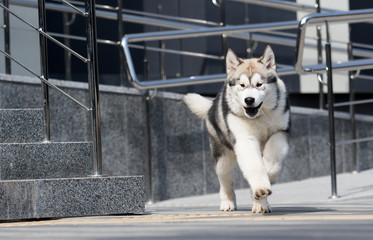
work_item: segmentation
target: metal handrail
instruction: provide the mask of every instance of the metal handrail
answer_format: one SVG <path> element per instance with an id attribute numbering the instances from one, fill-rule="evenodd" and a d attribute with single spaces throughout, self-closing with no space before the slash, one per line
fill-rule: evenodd
<path id="1" fill-rule="evenodd" d="M 83 108 L 87 111 L 90 111 L 90 108 L 89 108 L 67 93 L 61 89 L 51 83 L 48 82 L 45 76 L 41 76 L 13 57 L 5 51 L 4 51 L 0 49 L 0 52 L 23 68 L 30 73 L 36 77 L 38 77 L 42 82 L 58 91 L 65 96 Z M 71 52 L 74 56 L 76 54 L 77 58 L 81 60 L 85 63 L 86 63 L 90 60 L 86 58 L 85 58 L 70 48 L 67 47 L 57 40 L 41 29 L 37 27 L 36 27 L 24 20 L 22 18 L 7 7 L 2 4 L 0 4 L 0 8 L 3 8 L 4 10 L 12 15 L 25 24 L 41 34 L 41 35 L 46 37 L 56 43 L 67 51 Z"/>
<path id="2" fill-rule="evenodd" d="M 64 0 L 60 0 L 62 3 L 68 6 L 76 12 L 85 17 L 88 17 L 88 13 L 78 8 L 74 5 L 69 2 Z"/>
<path id="3" fill-rule="evenodd" d="M 77 104 L 88 112 L 92 111 L 91 110 L 90 108 L 86 106 L 76 99 L 64 91 L 60 88 L 53 84 L 48 81 L 45 77 L 38 74 L 33 71 L 29 68 L 13 57 L 4 51 L 0 49 L 0 53 L 1 53 L 9 59 L 10 59 L 16 63 L 24 69 L 36 77 L 40 79 L 39 80 L 50 87 L 54 88 L 56 90 L 66 97 L 68 98 Z"/>
<path id="4" fill-rule="evenodd" d="M 253 4 L 261 6 L 270 7 L 284 10 L 297 12 L 298 11 L 302 11 L 307 12 L 314 13 L 317 7 L 316 5 L 310 5 L 297 3 L 288 1 L 272 0 L 228 0 L 231 1 L 236 2 Z M 325 8 L 320 8 L 321 12 L 333 12 L 337 10 Z"/>
<path id="5" fill-rule="evenodd" d="M 344 12 L 336 12 L 315 14 L 311 14 L 304 17 L 299 22 L 297 42 L 295 60 L 295 70 L 300 74 L 315 73 L 319 73 L 326 72 L 326 68 L 325 65 L 318 65 L 303 67 L 303 52 L 305 45 L 305 38 L 306 30 L 307 26 L 312 25 L 318 25 L 326 23 L 324 22 L 333 23 L 337 23 L 339 22 L 348 23 L 369 22 L 373 17 L 373 9 L 366 9 L 362 10 L 356 10 Z M 346 62 L 335 64 L 333 65 L 333 69 L 338 70 L 358 70 L 369 69 L 373 67 L 373 59 L 365 59 L 363 60 L 353 60 Z"/>
<path id="6" fill-rule="evenodd" d="M 197 24 L 190 21 L 182 22 L 183 18 L 174 17 L 171 19 L 159 19 L 155 16 L 150 15 L 138 16 L 132 14 L 122 13 L 122 21 L 127 22 L 159 27 L 183 30 L 188 30 L 201 29 L 201 24 L 207 24 L 207 26 L 211 26 L 211 24 L 200 22 Z M 245 32 L 240 32 L 231 34 L 227 33 L 229 37 L 247 40 L 260 41 L 266 42 L 270 44 L 278 44 L 286 46 L 296 46 L 296 40 L 288 37 L 274 36 L 264 33 L 255 33 L 249 34 Z M 46 3 L 46 9 L 48 10 L 69 13 L 75 13 L 75 11 L 67 6 L 56 3 Z M 96 17 L 111 20 L 117 20 L 117 13 L 106 10 L 96 10 Z M 13 0 L 9 3 L 16 5 L 30 7 L 37 7 L 36 3 L 26 0 Z M 373 51 L 357 49 L 353 53 L 354 56 L 365 57 L 373 56 Z M 341 48 L 333 47 L 333 51 L 337 51 L 345 54 L 346 50 L 347 49 Z M 317 48 L 317 44 L 305 43 L 307 47 Z M 281 3 L 286 5 L 285 1 L 276 1 Z M 256 2 L 255 4 L 260 4 L 261 1 Z M 100 43 L 106 43 L 104 39 Z M 274 7 L 278 5 L 270 5 Z M 64 37 L 72 37 L 67 35 Z M 81 8 L 77 7 L 78 9 L 82 10 Z M 323 9 L 326 11 L 330 9 Z"/>
<path id="7" fill-rule="evenodd" d="M 42 29 L 34 26 L 28 22 L 24 20 L 18 15 L 16 14 L 8 8 L 6 7 L 2 4 L 0 4 L 0 8 L 2 8 L 16 18 L 39 33 L 40 34 L 57 44 L 59 46 L 70 52 L 75 56 L 81 60 L 85 63 L 87 63 L 89 60 L 70 48 L 67 47 L 63 44 L 51 36 Z"/>
<path id="8" fill-rule="evenodd" d="M 186 29 L 195 29 L 196 25 L 191 24 L 177 23 L 166 20 L 161 20 L 157 22 L 157 19 L 144 17 L 129 16 L 128 14 L 122 14 L 122 20 L 139 23 L 152 24 L 158 26 Z M 231 0 L 265 6 L 275 7 L 281 9 L 289 9 L 295 11 L 308 9 L 308 12 L 315 9 L 310 5 L 307 6 L 290 2 L 271 0 L 263 0 L 259 1 L 253 0 Z M 355 60 L 355 63 L 349 63 L 349 69 L 344 63 L 333 65 L 333 68 L 346 70 L 351 69 L 356 69 L 357 66 L 365 66 L 366 68 L 370 68 L 370 61 L 366 60 Z M 77 6 L 75 10 L 60 4 L 48 3 L 46 5 L 47 9 L 65 12 L 76 12 L 77 10 L 81 11 Z M 201 77 L 190 77 L 194 85 L 200 79 L 201 83 L 212 82 L 216 82 L 214 81 L 210 81 L 211 78 Z M 98 12 L 97 16 L 109 19 L 116 19 L 115 13 L 102 12 Z M 30 6 L 35 6 L 35 3 L 23 0 L 19 0 L 17 1 L 10 1 L 15 4 Z M 318 73 L 325 72 L 325 67 L 322 65 L 316 65 L 309 68 Z M 274 42 L 281 43 L 287 42 L 289 46 L 294 44 L 295 42 L 276 37 Z M 283 70 L 279 69 L 280 74 L 294 73 L 293 69 L 289 68 Z M 241 32 L 230 32 L 228 31 L 224 34 L 236 34 L 236 37 L 239 37 L 246 38 Z M 213 75 L 212 78 L 217 78 L 215 81 L 220 81 L 225 78 L 224 74 L 217 75 Z M 168 52 L 173 52 L 172 50 L 152 48 L 146 48 L 149 50 Z M 99 40 L 100 43 L 112 44 L 113 45 L 117 44 L 116 42 L 105 40 Z M 299 65 L 302 61 L 297 61 L 295 69 L 299 72 L 301 72 Z M 362 51 L 360 55 L 371 56 L 371 52 Z M 260 34 L 261 40 L 268 40 L 268 36 Z M 201 56 L 208 56 L 198 53 L 191 53 L 191 55 Z M 179 83 L 184 81 L 174 81 L 170 78 L 169 82 Z M 322 9 L 322 11 L 335 11 L 331 9 Z M 301 58 L 298 56 L 302 52 L 298 50 L 297 60 Z M 235 28 L 238 26 L 229 26 L 226 28 Z M 167 83 L 161 86 L 164 87 L 169 86 Z M 303 73 L 307 72 L 307 69 L 304 69 Z M 344 51 L 344 49 L 337 49 L 340 51 Z M 302 44 L 307 44 L 303 41 L 301 41 Z M 132 74 L 132 79 L 136 79 Z M 358 51 L 354 51 L 355 55 Z M 76 57 L 80 57 L 78 53 Z M 123 45 L 123 39 L 122 41 L 122 47 Z M 138 49 L 141 46 L 137 46 Z M 298 46 L 297 49 L 301 49 Z M 217 60 L 220 57 L 216 57 Z M 148 87 L 152 89 L 152 86 Z M 303 49 L 304 46 L 300 47 Z M 131 37 L 137 36 L 135 35 Z"/>
<path id="9" fill-rule="evenodd" d="M 5 11 L 3 13 L 4 16 L 3 17 L 4 25 L 1 27 L 4 28 L 4 49 L 6 53 L 10 53 L 10 28 L 9 13 Z M 5 70 L 6 74 L 11 74 L 11 63 L 9 58 L 5 58 Z M 4 0 L 3 3 L 4 6 L 8 8 L 9 6 L 9 0 Z"/>
<path id="10" fill-rule="evenodd" d="M 121 44 L 126 57 L 126 62 L 130 76 L 131 76 L 130 80 L 133 85 L 137 88 L 145 90 L 146 89 L 151 89 L 165 87 L 183 86 L 193 84 L 199 84 L 219 82 L 226 80 L 226 74 L 218 74 L 206 76 L 194 76 L 187 78 L 182 78 L 162 80 L 157 80 L 142 82 L 138 79 L 133 63 L 129 48 L 129 44 L 133 42 L 139 42 L 185 38 L 212 36 L 231 33 L 244 32 L 258 32 L 276 29 L 290 29 L 298 26 L 298 21 L 286 21 L 283 22 L 242 25 L 222 27 L 212 28 L 206 28 L 194 30 L 174 31 L 168 31 L 151 33 L 131 34 L 125 35 L 122 39 Z M 279 69 L 279 73 L 295 73 L 293 68 L 288 68 L 286 69 Z"/>
<path id="11" fill-rule="evenodd" d="M 187 78 L 183 78 L 163 80 L 157 80 L 142 82 L 139 80 L 136 74 L 129 48 L 129 43 L 145 41 L 165 40 L 185 38 L 199 37 L 241 32 L 241 31 L 250 32 L 258 32 L 276 29 L 287 29 L 294 28 L 296 23 L 298 30 L 295 61 L 295 68 L 279 69 L 279 73 L 294 73 L 294 70 L 299 74 L 314 73 L 322 73 L 326 72 L 326 65 L 320 64 L 304 67 L 302 61 L 305 44 L 305 30 L 307 26 L 311 24 L 316 25 L 328 21 L 328 23 L 341 22 L 364 22 L 369 21 L 369 17 L 373 17 L 373 9 L 367 10 L 358 10 L 346 12 L 335 12 L 329 13 L 313 14 L 303 17 L 301 21 L 291 21 L 272 23 L 243 25 L 214 28 L 208 28 L 193 30 L 175 31 L 135 34 L 130 34 L 123 37 L 121 42 L 126 58 L 126 63 L 131 77 L 130 81 L 136 87 L 140 89 L 148 89 L 166 87 L 182 86 L 192 84 L 202 84 L 210 82 L 219 82 L 226 78 L 224 74 L 205 76 L 194 76 Z M 363 59 L 359 60 L 351 60 L 347 62 L 337 63 L 333 63 L 333 69 L 338 70 L 346 70 L 344 71 L 369 69 L 373 67 L 373 59 Z"/>
<path id="12" fill-rule="evenodd" d="M 174 17 L 167 19 L 158 19 L 158 15 L 153 15 L 135 16 L 131 14 L 122 13 L 122 20 L 127 22 L 150 25 L 161 27 L 186 30 L 202 28 L 200 24 L 208 24 L 210 23 L 199 22 L 191 23 L 175 22 L 186 20 L 178 17 Z M 237 0 L 240 2 L 253 4 L 272 7 L 280 9 L 285 9 L 293 11 L 299 10 L 312 12 L 315 11 L 316 7 L 311 5 L 307 5 L 285 1 L 267 0 Z M 278 44 L 288 46 L 296 46 L 296 41 L 290 38 L 285 37 L 271 36 L 265 33 L 259 34 L 255 33 L 251 34 L 243 33 L 238 33 L 234 34 L 229 34 L 230 37 L 249 40 L 262 41 L 272 44 Z M 96 16 L 104 19 L 117 20 L 117 14 L 113 12 L 115 8 L 111 7 L 109 10 L 106 6 L 99 8 L 105 10 L 97 10 Z M 75 10 L 62 4 L 52 3 L 46 3 L 46 9 L 54 11 L 69 13 L 75 13 Z M 353 56 L 368 57 L 373 56 L 373 51 L 370 51 L 358 49 L 354 49 Z M 25 0 L 12 0 L 11 3 L 16 5 L 32 7 L 37 7 L 36 3 Z M 347 49 L 333 47 L 333 51 L 345 52 Z M 304 43 L 309 47 L 317 48 L 317 44 Z M 322 12 L 334 11 L 336 10 L 321 8 Z M 108 40 L 102 40 L 98 42 L 105 44 L 109 42 Z M 83 11 L 83 8 L 76 7 L 78 10 Z M 122 12 L 126 12 L 126 10 L 122 10 Z M 67 34 L 65 37 L 69 37 Z M 235 0 L 229 0 L 232 1 L 237 1 Z"/>
<path id="13" fill-rule="evenodd" d="M 190 18 L 184 17 L 174 16 L 155 13 L 146 12 L 134 10 L 124 9 L 120 7 L 113 7 L 108 5 L 104 5 L 96 4 L 96 9 L 99 10 L 105 10 L 112 11 L 114 12 L 119 10 L 120 8 L 122 13 L 126 13 L 131 14 L 145 16 L 154 18 L 158 19 L 162 19 L 178 21 L 189 23 L 207 25 L 214 26 L 218 26 L 218 23 L 201 19 Z M 70 1 L 68 2 L 72 3 L 77 6 L 84 6 L 84 4 L 80 2 L 76 1 Z M 52 0 L 55 1 L 59 1 L 57 0 Z"/>
<path id="14" fill-rule="evenodd" d="M 38 15 L 39 29 L 33 29 L 39 32 L 40 56 L 40 69 L 41 79 L 44 78 L 47 82 L 49 77 L 48 62 L 47 39 L 46 35 L 42 34 L 46 31 L 46 19 L 45 0 L 38 0 Z M 49 86 L 42 81 L 41 83 L 43 102 L 42 100 L 43 114 L 43 123 L 44 141 L 50 141 L 50 115 L 49 92 Z M 17 17 L 21 21 L 24 19 Z M 15 16 L 15 14 L 12 15 Z"/>
<path id="15" fill-rule="evenodd" d="M 61 1 L 75 11 L 82 14 L 86 18 L 87 36 L 87 50 L 88 58 L 85 58 L 49 35 L 45 30 L 45 0 L 39 0 L 38 2 L 39 28 L 36 27 L 29 23 L 9 9 L 6 1 L 5 5 L 0 4 L 0 7 L 7 13 L 11 14 L 22 22 L 38 32 L 40 37 L 41 65 L 41 74 L 39 75 L 10 55 L 9 51 L 0 50 L 6 57 L 7 59 L 11 59 L 34 76 L 38 77 L 42 84 L 43 100 L 43 111 L 45 140 L 49 141 L 50 134 L 49 117 L 49 101 L 48 86 L 53 88 L 76 103 L 90 113 L 92 148 L 92 167 L 93 165 L 92 177 L 98 177 L 102 176 L 102 159 L 101 136 L 100 120 L 99 101 L 98 76 L 97 53 L 97 36 L 96 31 L 95 0 L 85 0 L 85 7 L 84 11 L 78 10 L 68 2 L 64 0 Z M 52 41 L 67 51 L 71 53 L 87 64 L 88 72 L 89 97 L 90 107 L 87 107 L 58 87 L 52 84 L 48 80 L 47 56 L 46 41 L 48 39 Z M 9 29 L 9 25 L 4 26 Z"/>
<path id="16" fill-rule="evenodd" d="M 353 23 L 370 21 L 373 17 L 373 9 L 367 9 L 365 10 L 358 10 L 346 12 L 337 12 L 329 13 L 313 14 L 303 17 L 299 23 L 297 43 L 296 54 L 295 68 L 299 74 L 327 72 L 328 98 L 329 135 L 330 160 L 331 164 L 331 180 L 332 198 L 337 198 L 337 181 L 336 177 L 337 173 L 336 168 L 336 145 L 345 144 L 354 144 L 367 141 L 372 141 L 373 137 L 361 138 L 357 138 L 348 140 L 336 141 L 335 136 L 334 111 L 334 107 L 346 105 L 347 103 L 334 104 L 333 79 L 332 71 L 337 70 L 347 70 L 345 71 L 369 69 L 373 68 L 373 59 L 351 60 L 347 62 L 332 65 L 331 54 L 331 46 L 329 39 L 325 45 L 326 59 L 326 65 L 321 64 L 313 66 L 304 67 L 302 63 L 306 28 L 311 25 L 327 23 L 326 24 L 339 22 L 348 23 Z M 350 101 L 348 105 L 352 106 L 356 104 L 368 103 L 371 100 L 365 101 Z M 351 53 L 351 44 L 349 44 L 349 60 Z M 352 120 L 354 123 L 354 110 L 351 114 Z M 352 134 L 356 137 L 353 129 Z M 354 124 L 353 127 L 355 129 Z"/>

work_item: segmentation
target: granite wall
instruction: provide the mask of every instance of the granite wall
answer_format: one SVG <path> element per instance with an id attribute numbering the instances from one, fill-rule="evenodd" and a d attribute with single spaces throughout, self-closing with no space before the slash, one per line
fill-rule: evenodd
<path id="1" fill-rule="evenodd" d="M 136 175 L 144 175 L 147 189 L 148 198 L 156 201 L 180 197 L 218 192 L 218 181 L 211 162 L 207 133 L 204 123 L 191 114 L 181 101 L 183 95 L 170 93 L 160 92 L 150 102 L 145 100 L 143 93 L 134 89 L 100 85 L 100 102 L 102 131 L 103 165 L 104 173 L 113 176 Z M 282 182 L 299 180 L 317 176 L 328 175 L 330 170 L 328 139 L 328 119 L 325 111 L 292 107 L 292 126 L 289 155 L 284 162 L 284 166 L 276 182 Z M 52 141 L 82 141 L 89 140 L 90 130 L 88 114 L 76 104 L 51 88 L 50 92 L 51 118 L 51 129 Z M 39 81 L 34 78 L 0 75 L 0 108 L 39 108 L 41 104 L 41 93 Z M 50 80 L 55 84 L 87 105 L 88 99 L 87 84 L 72 82 Z M 338 173 L 355 170 L 352 160 L 351 145 L 337 146 L 337 165 Z M 360 170 L 373 167 L 373 142 L 359 143 L 357 153 Z M 336 113 L 336 139 L 349 139 L 350 129 L 347 114 Z M 373 136 L 373 118 L 366 116 L 357 116 L 358 137 Z M 247 184 L 240 174 L 240 170 L 236 167 L 234 176 L 236 188 L 246 188 Z"/>

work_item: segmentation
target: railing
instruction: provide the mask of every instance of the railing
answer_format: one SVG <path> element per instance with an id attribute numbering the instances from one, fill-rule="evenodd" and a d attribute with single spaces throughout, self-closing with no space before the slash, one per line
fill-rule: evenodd
<path id="1" fill-rule="evenodd" d="M 226 75 L 222 74 L 203 76 L 194 76 L 187 78 L 182 78 L 162 80 L 157 80 L 141 82 L 136 74 L 129 48 L 130 48 L 130 43 L 137 42 L 144 42 L 149 41 L 164 40 L 199 37 L 214 36 L 225 34 L 230 34 L 240 32 L 259 32 L 271 30 L 286 29 L 296 28 L 298 25 L 298 21 L 289 21 L 285 22 L 256 24 L 233 26 L 214 28 L 208 28 L 193 30 L 171 31 L 157 32 L 153 33 L 131 34 L 127 35 L 122 38 L 122 45 L 126 58 L 126 62 L 130 76 L 131 76 L 130 80 L 134 86 L 140 89 L 151 89 L 165 87 L 169 87 L 182 86 L 194 84 L 200 84 L 220 82 L 226 79 Z M 279 69 L 279 74 L 286 74 L 295 73 L 294 68 L 289 68 L 285 69 Z"/>
<path id="2" fill-rule="evenodd" d="M 328 23 L 328 24 L 341 22 L 348 23 L 369 22 L 369 19 L 373 18 L 373 9 L 366 9 L 364 10 L 358 10 L 346 12 L 335 12 L 329 13 L 311 14 L 302 18 L 302 19 L 299 23 L 297 43 L 295 59 L 295 67 L 296 71 L 300 74 L 315 73 L 321 73 L 326 72 L 325 65 L 306 66 L 305 68 L 302 63 L 306 29 L 310 25 L 318 25 Z M 334 64 L 333 67 L 334 70 L 346 70 L 344 71 L 358 70 L 371 69 L 373 66 L 373 59 L 363 59 L 361 60 L 357 60 Z"/>
<path id="3" fill-rule="evenodd" d="M 224 35 L 234 38 L 257 40 L 288 46 L 296 46 L 296 41 L 289 38 L 281 37 L 274 37 L 265 33 L 271 32 L 271 30 L 287 29 L 296 28 L 295 25 L 298 25 L 298 21 L 291 22 L 284 22 L 260 24 L 253 24 L 237 26 L 228 26 L 219 28 L 207 29 L 196 29 L 191 26 L 186 29 L 175 24 L 174 27 L 183 29 L 183 31 L 166 32 L 156 33 L 128 34 L 123 38 L 121 43 L 126 55 L 129 72 L 131 76 L 130 79 L 134 86 L 140 89 L 149 89 L 161 87 L 167 87 L 180 86 L 192 84 L 201 84 L 218 82 L 225 80 L 225 75 L 221 74 L 205 76 L 194 76 L 187 78 L 182 78 L 163 80 L 165 79 L 141 82 L 135 72 L 131 55 L 129 49 L 132 48 L 144 48 L 139 45 L 135 45 L 130 43 L 174 39 L 208 36 Z M 319 8 L 319 2 L 316 7 L 308 5 L 304 5 L 283 1 L 263 0 L 265 1 L 249 0 L 230 0 L 235 1 L 272 7 L 294 11 L 301 10 L 305 10 L 311 12 L 335 12 L 335 10 Z M 309 47 L 313 47 L 318 49 L 320 64 L 322 61 L 321 48 L 321 35 L 319 35 L 317 44 L 306 43 L 303 38 L 302 45 Z M 368 50 L 355 49 L 352 54 L 361 57 L 373 57 L 373 52 Z M 279 75 L 295 74 L 295 68 L 290 67 L 283 69 L 279 69 Z M 173 53 L 172 50 L 151 48 L 147 47 L 146 50 Z M 345 53 L 347 49 L 336 48 L 332 50 Z M 196 56 L 200 55 L 204 58 L 206 54 L 198 53 L 192 53 Z M 319 73 L 326 72 L 321 69 L 315 69 L 314 71 Z M 364 64 L 364 59 L 361 62 L 357 61 L 355 65 L 360 65 Z M 341 64 L 334 67 L 343 68 L 347 67 Z M 322 94 L 322 86 L 320 86 L 320 94 Z M 322 102 L 321 108 L 325 105 Z M 182 51 L 180 54 L 183 55 Z"/>
<path id="4" fill-rule="evenodd" d="M 344 20 L 346 23 L 351 22 L 367 22 L 366 18 L 373 17 L 371 8 L 367 10 L 359 10 L 347 12 L 339 12 L 316 14 L 312 14 L 305 17 L 300 21 L 291 21 L 271 23 L 242 25 L 214 28 L 209 28 L 193 30 L 171 31 L 149 33 L 133 34 L 128 34 L 122 38 L 122 46 L 125 53 L 127 66 L 131 76 L 130 80 L 134 86 L 140 89 L 147 89 L 180 86 L 194 84 L 199 84 L 212 83 L 222 81 L 227 77 L 223 74 L 204 76 L 194 76 L 187 78 L 182 78 L 163 80 L 156 80 L 144 82 L 140 81 L 135 71 L 130 51 L 131 43 L 138 42 L 154 41 L 187 38 L 213 36 L 224 34 L 230 34 L 242 32 L 263 32 L 271 30 L 288 29 L 299 28 L 297 40 L 295 60 L 295 67 L 283 68 L 278 69 L 279 75 L 284 75 L 297 73 L 299 74 L 314 73 L 326 73 L 325 65 L 321 64 L 309 66 L 303 66 L 302 60 L 303 56 L 303 50 L 305 46 L 305 28 L 309 25 L 319 25 L 325 23 L 324 18 L 330 19 L 327 23 L 340 22 Z M 338 70 L 343 70 L 347 71 L 369 69 L 373 67 L 373 59 L 363 59 L 361 60 L 356 60 L 340 63 L 333 64 L 333 69 Z"/>
<path id="5" fill-rule="evenodd" d="M 24 20 L 8 8 L 8 1 L 6 1 L 0 6 L 4 11 L 4 20 L 6 32 L 9 32 L 9 14 L 10 14 L 25 24 L 39 33 L 40 39 L 40 44 L 41 74 L 36 73 L 16 59 L 10 55 L 10 48 L 5 47 L 5 51 L 0 50 L 7 58 L 12 60 L 33 75 L 39 78 L 42 84 L 43 104 L 43 111 L 44 141 L 50 141 L 49 98 L 49 87 L 53 88 L 76 103 L 90 113 L 92 148 L 92 156 L 93 170 L 91 176 L 96 177 L 102 176 L 102 158 L 100 124 L 99 97 L 98 80 L 97 51 L 95 4 L 95 0 L 86 0 L 84 11 L 77 10 L 74 6 L 65 0 L 61 0 L 62 2 L 75 11 L 85 17 L 86 21 L 87 58 L 82 56 L 60 42 L 47 33 L 45 27 L 46 22 L 45 5 L 45 0 L 38 0 L 38 5 L 39 27 L 36 27 Z M 48 81 L 47 40 L 52 41 L 87 64 L 88 72 L 89 98 L 90 107 L 86 106 L 59 88 Z M 7 63 L 6 71 L 9 75 L 11 71 Z M 9 40 L 5 44 L 9 44 Z"/>
<path id="6" fill-rule="evenodd" d="M 302 11 L 312 13 L 314 13 L 320 5 L 319 2 L 314 5 L 302 4 L 288 1 L 274 0 L 229 0 L 235 2 L 248 3 L 262 6 L 285 10 L 288 11 Z M 321 8 L 320 8 L 320 12 L 334 12 L 337 11 L 333 9 Z"/>
<path id="7" fill-rule="evenodd" d="M 204 26 L 211 27 L 219 26 L 220 24 L 203 20 L 178 17 L 151 13 L 147 13 L 124 9 L 120 9 L 120 1 L 118 1 L 118 7 L 114 7 L 103 5 L 96 5 L 97 10 L 96 13 L 97 18 L 108 19 L 118 22 L 118 35 L 122 30 L 119 23 L 120 16 L 123 22 L 135 23 L 140 24 L 165 28 L 184 30 L 194 30 L 199 29 Z M 274 31 L 255 33 L 240 32 L 231 34 L 227 33 L 226 35 L 232 38 L 254 41 L 260 41 L 272 44 L 277 44 L 285 46 L 296 46 L 296 35 L 292 34 L 285 34 Z M 239 2 L 245 2 L 258 5 L 270 5 L 277 8 L 281 7 L 291 11 L 301 10 L 306 10 L 310 12 L 317 12 L 317 7 L 309 5 L 305 5 L 297 4 L 285 1 L 271 1 L 265 0 L 261 1 L 249 0 L 243 0 Z M 221 56 L 215 56 L 202 53 L 196 53 L 188 51 L 181 51 L 163 48 L 147 47 L 146 51 L 152 51 L 200 57 L 219 60 L 224 58 Z M 77 11 L 59 3 L 46 3 L 46 10 L 55 11 L 74 14 Z M 51 36 L 69 39 L 85 41 L 85 37 L 74 36 L 69 34 L 49 33 Z M 354 49 L 353 55 L 360 57 L 373 57 L 373 51 L 358 49 Z M 37 7 L 36 3 L 25 0 L 13 0 L 9 2 L 15 5 L 33 7 Z M 97 43 L 109 45 L 120 47 L 120 40 L 121 36 L 116 40 L 110 40 L 98 39 Z M 334 52 L 346 53 L 346 49 L 343 48 L 333 47 Z M 305 46 L 317 49 L 319 45 L 305 42 Z M 83 11 L 82 2 L 74 2 L 78 10 Z M 143 45 L 132 45 L 129 47 L 144 49 Z M 121 71 L 122 86 L 124 79 L 124 68 Z M 321 8 L 321 11 L 333 11 L 335 10 Z M 288 4 L 298 7 L 288 8 Z M 71 73 L 68 72 L 65 74 L 70 77 Z M 232 2 L 237 0 L 228 0 Z M 118 54 L 122 54 L 120 50 Z M 66 71 L 70 70 L 67 67 Z"/>
<path id="8" fill-rule="evenodd" d="M 373 59 L 351 60 L 342 63 L 332 64 L 331 55 L 331 44 L 328 38 L 325 46 L 326 58 L 326 64 L 322 64 L 311 66 L 303 66 L 302 61 L 306 28 L 311 25 L 337 23 L 339 22 L 348 23 L 367 22 L 373 19 L 373 9 L 368 9 L 364 10 L 358 10 L 346 12 L 339 12 L 327 13 L 313 14 L 306 16 L 300 21 L 299 26 L 296 53 L 295 69 L 299 74 L 314 73 L 320 73 L 327 72 L 328 100 L 329 126 L 329 137 L 330 151 L 331 169 L 332 191 L 332 198 L 336 198 L 337 196 L 335 147 L 336 145 L 335 137 L 334 114 L 334 107 L 339 106 L 360 104 L 365 103 L 372 102 L 372 100 L 346 102 L 342 104 L 334 104 L 333 80 L 332 71 L 342 71 L 340 70 L 348 71 L 369 69 L 373 69 Z M 354 118 L 354 114 L 350 114 L 352 125 L 352 136 L 357 139 L 336 142 L 339 144 L 351 144 L 373 140 L 373 138 L 356 138 Z M 358 170 L 358 164 L 355 159 L 356 170 Z M 356 148 L 353 153 L 356 154 Z"/>
<path id="9" fill-rule="evenodd" d="M 215 27 L 221 25 L 226 25 L 226 23 L 216 23 L 203 20 L 179 17 L 121 9 L 121 1 L 118 0 L 118 7 L 114 7 L 103 5 L 96 5 L 96 14 L 97 18 L 110 19 L 118 22 L 118 35 L 123 31 L 120 22 L 125 22 L 134 23 L 165 28 L 184 30 L 194 30 L 199 29 L 204 26 L 211 27 Z M 260 41 L 272 44 L 277 44 L 285 46 L 296 46 L 296 35 L 292 34 L 285 34 L 274 31 L 268 31 L 259 33 L 255 32 L 248 33 L 246 32 L 240 32 L 231 34 L 227 33 L 226 35 L 232 38 L 254 41 Z M 311 12 L 317 12 L 319 4 L 313 5 L 307 5 L 294 3 L 285 1 L 265 0 L 229 0 L 271 7 L 293 11 L 301 10 Z M 202 53 L 196 53 L 188 51 L 182 51 L 163 48 L 147 47 L 146 50 L 151 51 L 200 57 L 219 60 L 223 59 L 223 56 L 215 56 Z M 82 7 L 83 3 L 79 2 L 69 1 L 76 5 L 75 10 L 60 3 L 45 3 L 46 10 L 75 14 L 78 9 L 78 11 L 85 11 Z M 69 39 L 85 41 L 84 37 L 70 35 L 67 30 L 64 34 L 54 33 L 48 32 L 51 36 Z M 360 57 L 373 57 L 373 51 L 358 49 L 354 49 L 352 55 Z M 15 5 L 33 7 L 37 7 L 36 3 L 26 0 L 13 0 L 9 2 Z M 120 35 L 119 40 L 110 40 L 98 39 L 97 43 L 120 47 L 120 38 L 124 35 Z M 343 48 L 333 47 L 334 52 L 346 53 L 346 49 Z M 122 85 L 124 85 L 124 64 L 121 64 L 121 75 Z M 318 44 L 304 43 L 308 47 L 318 49 Z M 131 44 L 130 47 L 135 48 L 144 49 L 144 46 Z M 336 10 L 320 8 L 321 12 L 335 11 Z M 70 77 L 71 73 L 66 67 L 66 75 Z M 119 56 L 123 62 L 123 56 Z M 223 2 L 227 0 L 222 0 L 218 2 Z M 224 14 L 223 9 L 220 14 Z M 118 54 L 123 54 L 119 50 Z M 320 38 L 314 40 L 321 40 L 321 35 Z M 122 21 L 119 20 L 121 16 Z"/>
<path id="10" fill-rule="evenodd" d="M 260 24 L 254 24 L 192 30 L 175 31 L 148 33 L 126 35 L 122 39 L 122 46 L 125 53 L 127 67 L 131 77 L 130 80 L 134 86 L 140 89 L 148 89 L 164 87 L 184 86 L 184 85 L 208 83 L 225 80 L 225 74 L 221 74 L 202 76 L 194 76 L 187 78 L 182 78 L 162 80 L 140 81 L 135 71 L 130 51 L 130 43 L 151 41 L 176 39 L 198 37 L 214 36 L 222 34 L 236 34 L 244 31 L 247 33 L 283 29 L 298 28 L 297 41 L 296 46 L 295 67 L 283 68 L 278 69 L 279 75 L 296 73 L 301 74 L 316 74 L 327 73 L 328 79 L 328 88 L 329 136 L 331 167 L 332 189 L 332 198 L 337 197 L 335 150 L 334 107 L 332 76 L 332 71 L 346 71 L 370 69 L 373 68 L 373 59 L 351 60 L 341 63 L 332 63 L 331 58 L 331 52 L 332 50 L 329 37 L 327 37 L 327 44 L 325 45 L 326 57 L 326 64 L 319 64 L 307 66 L 303 66 L 303 52 L 305 45 L 305 32 L 307 27 L 311 25 L 315 25 L 339 23 L 348 23 L 367 22 L 373 18 L 373 9 L 359 10 L 345 12 L 334 12 L 313 14 L 303 17 L 300 22 L 296 21 L 281 22 Z M 365 139 L 348 140 L 343 143 L 353 143 L 372 140 L 372 138 L 363 138 Z M 358 104 L 356 102 L 347 104 Z M 253 3 L 258 1 L 249 1 Z M 342 145 L 342 142 L 337 143 Z"/>

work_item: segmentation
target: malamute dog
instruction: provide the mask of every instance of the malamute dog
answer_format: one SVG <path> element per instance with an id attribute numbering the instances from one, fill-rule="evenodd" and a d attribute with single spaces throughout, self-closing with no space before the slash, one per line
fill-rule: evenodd
<path id="1" fill-rule="evenodd" d="M 276 74 L 275 56 L 270 46 L 267 46 L 261 58 L 244 59 L 238 58 L 230 48 L 226 56 L 226 64 L 227 80 L 223 88 L 214 101 L 205 98 L 197 94 L 187 94 L 183 100 L 192 112 L 200 118 L 205 120 L 209 136 L 211 152 L 215 168 L 220 184 L 220 196 L 221 200 L 220 209 L 224 211 L 232 211 L 236 209 L 235 193 L 233 188 L 232 169 L 237 162 L 243 174 L 250 186 L 250 190 L 253 200 L 252 213 L 269 213 L 271 209 L 266 198 L 272 193 L 271 184 L 279 173 L 281 163 L 288 151 L 290 120 L 290 112 L 285 84 Z"/>

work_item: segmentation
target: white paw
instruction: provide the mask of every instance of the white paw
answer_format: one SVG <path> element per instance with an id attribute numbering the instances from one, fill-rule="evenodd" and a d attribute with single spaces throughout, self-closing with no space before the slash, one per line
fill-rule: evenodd
<path id="1" fill-rule="evenodd" d="M 223 201 L 221 201 L 220 208 L 221 211 L 232 211 L 236 210 L 236 205 L 233 201 L 227 200 Z"/>
<path id="2" fill-rule="evenodd" d="M 272 192 L 270 188 L 258 188 L 254 191 L 253 195 L 255 199 L 256 200 L 260 200 L 265 198 L 272 194 Z"/>
<path id="3" fill-rule="evenodd" d="M 264 200 L 254 200 L 252 208 L 252 213 L 270 213 L 272 211 L 269 204 L 268 203 L 266 199 L 262 199 Z"/>

